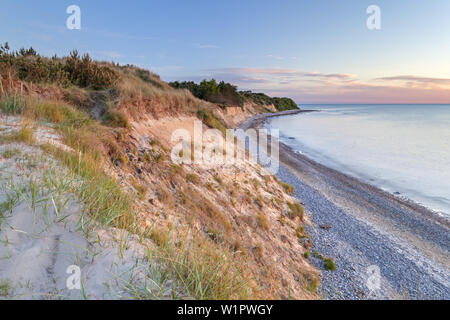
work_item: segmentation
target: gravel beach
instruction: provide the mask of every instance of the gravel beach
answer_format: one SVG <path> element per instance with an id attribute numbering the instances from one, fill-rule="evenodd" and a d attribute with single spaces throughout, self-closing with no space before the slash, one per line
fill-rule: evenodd
<path id="1" fill-rule="evenodd" d="M 450 299 L 450 221 L 446 218 L 438 215 L 424 207 L 398 195 L 394 195 L 322 165 L 294 151 L 280 141 L 280 168 L 276 174 L 279 179 L 295 187 L 295 195 L 304 206 L 313 223 L 307 229 L 313 244 L 311 252 L 316 251 L 325 257 L 333 258 L 336 264 L 336 271 L 328 271 L 323 268 L 323 262 L 312 255 L 310 259 L 322 272 L 319 293 L 326 299 Z M 258 115 L 247 120 L 241 124 L 240 129 L 257 128 L 263 127 L 267 118 L 277 116 L 286 116 L 306 111 L 289 111 L 281 113 Z"/>

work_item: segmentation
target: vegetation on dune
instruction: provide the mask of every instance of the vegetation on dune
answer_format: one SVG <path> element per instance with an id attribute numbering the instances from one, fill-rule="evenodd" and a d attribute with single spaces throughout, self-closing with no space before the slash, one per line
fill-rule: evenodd
<path id="1" fill-rule="evenodd" d="M 177 82 L 179 81 L 168 83 L 173 87 L 179 89 L 187 89 L 197 98 L 212 102 L 214 103 L 230 105 L 242 106 L 244 100 L 237 90 L 237 87 L 223 81 L 217 83 L 215 79 L 209 80 L 211 81 L 204 80 L 198 84 L 194 83 L 193 81 L 185 82 Z"/>
<path id="2" fill-rule="evenodd" d="M 221 131 L 224 135 L 227 129 L 225 125 L 212 111 L 203 109 L 199 109 L 197 112 L 197 117 L 208 126 L 212 128 L 219 129 L 217 130 Z"/>
<path id="3" fill-rule="evenodd" d="M 236 86 L 222 81 L 218 83 L 215 79 L 211 79 L 210 81 L 204 80 L 198 84 L 192 81 L 177 82 L 179 81 L 168 83 L 173 87 L 179 89 L 187 89 L 197 98 L 215 103 L 229 105 L 242 106 L 245 101 L 249 101 L 259 105 L 274 105 L 277 110 L 280 111 L 298 109 L 297 104 L 292 99 L 284 97 L 282 98 L 276 97 L 272 98 L 263 93 L 254 93 L 251 91 L 238 91 Z"/>
<path id="4" fill-rule="evenodd" d="M 38 83 L 57 83 L 66 86 L 72 84 L 83 88 L 102 89 L 112 87 L 118 79 L 118 74 L 113 70 L 107 66 L 101 65 L 93 61 L 87 53 L 81 57 L 76 50 L 71 53 L 69 57 L 60 59 L 56 57 L 50 58 L 41 57 L 33 48 L 27 49 L 21 49 L 15 52 L 11 52 L 8 43 L 0 47 L 0 72 L 7 70 L 10 72 L 14 71 L 19 79 L 24 81 Z"/>
<path id="5" fill-rule="evenodd" d="M 270 97 L 263 93 L 254 93 L 251 91 L 241 91 L 240 93 L 244 98 L 253 102 L 257 104 L 264 105 L 271 105 L 273 104 L 278 111 L 294 110 L 298 109 L 298 105 L 291 99 L 286 97 Z"/>

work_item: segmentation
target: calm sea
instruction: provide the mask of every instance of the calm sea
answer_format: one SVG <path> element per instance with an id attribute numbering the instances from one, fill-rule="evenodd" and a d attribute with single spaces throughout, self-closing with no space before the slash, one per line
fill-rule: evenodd
<path id="1" fill-rule="evenodd" d="M 392 193 L 397 192 L 406 197 L 450 217 L 450 105 L 301 105 L 302 109 L 321 110 L 317 112 L 272 118 L 269 122 L 270 127 L 279 129 L 281 140 L 299 152 L 327 166 L 358 178 Z"/>

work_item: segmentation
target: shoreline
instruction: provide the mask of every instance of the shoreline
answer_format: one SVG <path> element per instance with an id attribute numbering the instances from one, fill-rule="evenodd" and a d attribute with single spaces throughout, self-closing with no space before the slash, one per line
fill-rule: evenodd
<path id="1" fill-rule="evenodd" d="M 303 203 L 313 222 L 307 229 L 312 239 L 314 250 L 331 257 L 336 261 L 337 271 L 324 271 L 318 258 L 310 258 L 313 264 L 322 270 L 320 293 L 326 298 L 339 299 L 359 299 L 372 298 L 391 299 L 395 298 L 450 299 L 449 242 L 450 221 L 419 204 L 400 197 L 318 163 L 304 155 L 297 153 L 291 148 L 280 141 L 280 170 L 276 175 L 281 180 L 294 186 L 296 190 L 294 195 Z M 257 115 L 243 122 L 239 128 L 246 130 L 250 128 L 261 129 L 268 118 L 316 111 L 314 110 L 291 110 L 286 112 Z M 369 291 L 367 284 L 369 278 L 368 269 L 371 265 L 379 268 L 381 275 L 381 285 L 379 290 Z"/>

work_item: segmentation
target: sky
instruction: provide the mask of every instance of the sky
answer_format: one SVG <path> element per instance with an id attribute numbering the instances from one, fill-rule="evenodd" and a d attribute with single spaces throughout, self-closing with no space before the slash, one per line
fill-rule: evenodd
<path id="1" fill-rule="evenodd" d="M 234 83 L 239 89 L 265 93 L 272 96 L 289 96 L 299 104 L 323 103 L 450 103 L 450 0 L 347 0 L 343 1 L 327 0 L 269 0 L 208 0 L 174 1 L 170 0 L 88 1 L 43 0 L 39 1 L 2 0 L 0 6 L 0 42 L 8 42 L 13 49 L 31 46 L 44 55 L 68 55 L 72 49 L 89 54 L 96 59 L 138 65 L 159 74 L 164 81 L 215 79 Z M 70 14 L 65 11 L 69 5 L 78 5 L 81 11 L 81 25 L 79 30 L 69 30 L 65 23 Z M 369 30 L 366 21 L 372 15 L 365 12 L 370 5 L 377 5 L 380 9 L 381 30 Z"/>

